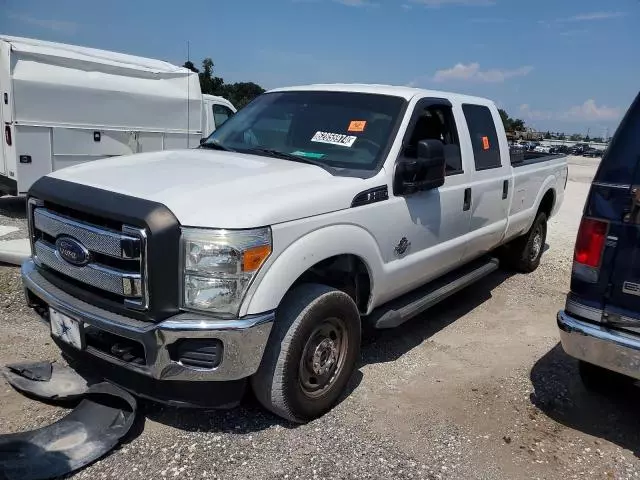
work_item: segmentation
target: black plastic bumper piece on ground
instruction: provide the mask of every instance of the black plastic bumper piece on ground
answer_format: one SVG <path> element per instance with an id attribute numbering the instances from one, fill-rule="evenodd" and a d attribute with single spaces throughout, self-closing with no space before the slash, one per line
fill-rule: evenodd
<path id="1" fill-rule="evenodd" d="M 57 363 L 45 361 L 33 363 L 23 363 L 7 365 L 0 370 L 10 385 L 27 396 L 50 401 L 69 401 L 77 399 L 85 394 L 91 385 L 99 382 L 99 380 L 82 377 L 72 369 Z"/>
<path id="2" fill-rule="evenodd" d="M 220 382 L 158 380 L 108 362 L 86 352 L 78 350 L 54 339 L 61 350 L 65 359 L 81 376 L 98 376 L 121 387 L 137 396 L 174 407 L 203 408 L 218 408 L 223 409 L 235 407 L 239 404 L 245 392 L 247 383 L 245 379 Z"/>
<path id="3" fill-rule="evenodd" d="M 133 425 L 136 413 L 136 401 L 129 393 L 109 383 L 100 383 L 90 387 L 82 400 L 72 412 L 60 420 L 48 426 L 33 431 L 4 435 L 0 435 L 0 480 L 36 480 L 53 478 L 66 475 L 93 462 L 113 449 Z"/>

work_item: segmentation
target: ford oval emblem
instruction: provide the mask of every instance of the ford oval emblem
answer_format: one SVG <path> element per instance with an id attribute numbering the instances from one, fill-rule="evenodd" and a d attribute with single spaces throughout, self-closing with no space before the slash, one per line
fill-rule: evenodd
<path id="1" fill-rule="evenodd" d="M 78 241 L 70 237 L 59 237 L 56 241 L 56 249 L 59 256 L 67 262 L 75 266 L 83 266 L 89 263 L 90 259 L 90 253 L 84 245 Z"/>

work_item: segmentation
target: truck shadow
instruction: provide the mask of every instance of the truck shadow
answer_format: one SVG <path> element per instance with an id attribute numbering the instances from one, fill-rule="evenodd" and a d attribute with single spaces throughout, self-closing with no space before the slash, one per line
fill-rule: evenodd
<path id="1" fill-rule="evenodd" d="M 608 441 L 633 452 L 636 457 L 640 457 L 640 414 L 638 410 L 640 403 L 640 389 L 631 385 L 616 390 L 605 396 L 586 390 L 579 377 L 577 361 L 565 354 L 559 343 L 533 365 L 530 375 L 534 390 L 530 397 L 532 403 L 551 419 L 565 426 Z"/>
<path id="2" fill-rule="evenodd" d="M 367 364 L 392 362 L 419 345 L 436 333 L 491 298 L 491 291 L 513 275 L 513 273 L 498 271 L 486 277 L 483 281 L 468 287 L 430 309 L 425 313 L 398 327 L 390 330 L 367 331 L 363 336 L 360 362 L 339 402 L 344 401 L 359 385 L 364 377 L 359 368 Z M 188 431 L 230 433 L 242 434 L 260 431 L 277 425 L 286 428 L 296 428 L 298 425 L 282 419 L 264 410 L 253 396 L 249 388 L 240 406 L 225 410 L 197 410 L 167 407 L 147 401 L 141 407 L 141 412 L 150 420 Z"/>
<path id="3" fill-rule="evenodd" d="M 415 318 L 396 328 L 387 330 L 367 330 L 363 338 L 361 350 L 361 366 L 373 363 L 384 363 L 394 361 L 491 298 L 491 292 L 515 273 L 498 270 L 477 283 L 468 287 L 446 299 Z"/>
<path id="4" fill-rule="evenodd" d="M 148 401 L 139 401 L 139 412 L 147 419 L 185 431 L 236 434 L 244 434 L 258 432 L 276 426 L 289 429 L 298 428 L 299 424 L 287 421 L 267 411 L 260 405 L 248 386 L 244 396 L 239 406 L 228 409 L 199 409 L 177 408 L 162 405 Z M 338 404 L 342 403 L 357 386 L 361 383 L 363 376 L 360 371 L 356 370 Z"/>

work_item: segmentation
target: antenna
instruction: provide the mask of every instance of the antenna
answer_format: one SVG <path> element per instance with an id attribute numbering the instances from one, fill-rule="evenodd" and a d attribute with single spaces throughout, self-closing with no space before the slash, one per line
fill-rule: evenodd
<path id="1" fill-rule="evenodd" d="M 187 148 L 190 148 L 190 76 L 192 72 L 188 71 L 191 72 L 187 74 Z M 187 61 L 190 62 L 190 43 L 187 39 Z"/>

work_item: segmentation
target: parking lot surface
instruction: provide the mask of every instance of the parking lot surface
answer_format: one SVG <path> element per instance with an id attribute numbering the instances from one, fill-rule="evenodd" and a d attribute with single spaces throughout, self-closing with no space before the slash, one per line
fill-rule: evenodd
<path id="1" fill-rule="evenodd" d="M 564 354 L 558 343 L 555 314 L 562 307 L 569 284 L 573 245 L 589 184 L 600 159 L 569 157 L 570 175 L 563 210 L 549 223 L 548 247 L 539 270 L 529 275 L 497 273 L 463 291 L 408 324 L 364 339 L 361 362 L 343 401 L 324 417 L 305 425 L 293 425 L 261 410 L 249 395 L 239 408 L 225 411 L 179 410 L 143 402 L 139 422 L 129 440 L 103 459 L 75 474 L 72 478 L 125 478 L 129 480 L 156 478 L 287 479 L 339 478 L 344 479 L 537 479 L 613 479 L 638 478 L 640 469 L 640 393 L 633 389 L 603 397 L 586 391 L 579 381 L 576 362 Z M 0 363 L 60 358 L 45 327 L 25 305 L 17 267 L 0 266 Z M 2 379 L 0 383 L 0 433 L 16 432 L 47 425 L 69 411 L 27 399 L 15 391 Z M 20 200 L 0 198 L 0 225 L 19 227 L 11 238 L 25 234 L 24 209 Z"/>

